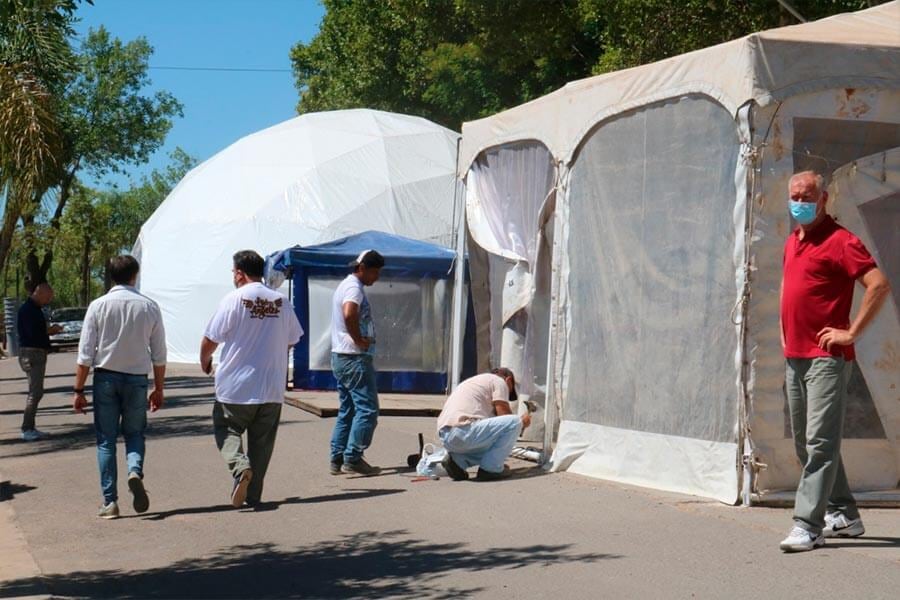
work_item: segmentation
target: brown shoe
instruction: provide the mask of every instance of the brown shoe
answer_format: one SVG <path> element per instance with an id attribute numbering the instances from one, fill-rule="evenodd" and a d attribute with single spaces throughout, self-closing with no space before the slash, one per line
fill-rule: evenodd
<path id="1" fill-rule="evenodd" d="M 231 502 L 233 507 L 238 508 L 242 507 L 247 497 L 247 491 L 253 474 L 251 469 L 247 468 L 240 475 L 234 479 L 234 485 L 231 497 Z"/>
<path id="2" fill-rule="evenodd" d="M 371 465 L 363 459 L 359 459 L 358 461 L 352 462 L 344 462 L 341 467 L 341 472 L 347 474 L 357 474 L 365 476 L 370 476 L 377 475 L 381 472 L 381 468 L 376 466 Z"/>

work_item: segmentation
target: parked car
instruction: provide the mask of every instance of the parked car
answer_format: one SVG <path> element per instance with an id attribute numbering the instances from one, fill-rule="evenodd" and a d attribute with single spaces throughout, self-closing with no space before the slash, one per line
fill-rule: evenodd
<path id="1" fill-rule="evenodd" d="M 50 335 L 50 340 L 51 348 L 56 349 L 67 346 L 77 345 L 79 342 L 84 319 L 87 309 L 84 307 L 67 307 L 52 310 L 50 314 L 50 325 L 57 325 L 62 327 L 62 331 L 58 333 Z"/>

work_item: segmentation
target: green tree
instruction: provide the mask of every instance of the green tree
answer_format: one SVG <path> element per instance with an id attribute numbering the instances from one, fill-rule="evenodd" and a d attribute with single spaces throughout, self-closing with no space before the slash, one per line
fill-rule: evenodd
<path id="1" fill-rule="evenodd" d="M 732 40 L 757 31 L 795 24 L 799 22 L 776 0 L 578 0 L 579 8 L 586 31 L 590 37 L 602 45 L 603 51 L 591 70 L 591 74 L 598 74 L 640 65 Z M 866 0 L 791 0 L 790 4 L 807 20 L 815 20 L 839 13 L 860 10 L 879 3 Z"/>
<path id="2" fill-rule="evenodd" d="M 162 144 L 172 125 L 171 118 L 182 115 L 182 106 L 169 92 L 161 91 L 151 94 L 144 91 L 150 82 L 147 74 L 149 58 L 154 51 L 145 38 L 141 38 L 125 43 L 113 37 L 102 27 L 97 30 L 90 30 L 76 57 L 77 68 L 60 101 L 60 113 L 65 151 L 61 171 L 55 185 L 56 193 L 46 198 L 45 215 L 35 211 L 22 215 L 27 250 L 26 267 L 32 281 L 45 280 L 53 260 L 55 239 L 59 231 L 61 219 L 79 173 L 85 172 L 97 177 L 121 170 L 124 166 L 142 164 Z"/>
<path id="3" fill-rule="evenodd" d="M 77 0 L 0 0 L 0 202 L 3 206 L 3 219 L 0 228 L 0 269 L 4 268 L 9 257 L 16 228 L 22 215 L 35 212 L 44 193 L 60 175 L 64 147 L 62 129 L 55 99 L 65 85 L 74 62 L 68 39 L 71 34 Z"/>
<path id="4" fill-rule="evenodd" d="M 581 35 L 578 7 L 569 0 L 482 2 L 478 0 L 392 0 L 376 3 L 348 0 L 325 0 L 326 13 L 316 37 L 307 45 L 301 43 L 292 48 L 291 57 L 301 98 L 298 108 L 299 113 L 340 108 L 367 107 L 421 115 L 456 129 L 464 119 L 488 114 L 519 100 L 543 94 L 586 72 L 597 53 L 590 40 Z"/>
<path id="5" fill-rule="evenodd" d="M 318 33 L 308 44 L 298 43 L 290 53 L 300 98 L 297 112 L 366 107 L 424 116 L 459 131 L 462 122 L 485 116 L 541 96 L 575 79 L 658 60 L 733 39 L 752 32 L 797 22 L 776 0 L 507 0 L 498 3 L 479 0 L 322 0 L 326 10 Z M 815 19 L 880 3 L 865 0 L 791 0 L 806 18 Z"/>
<path id="6" fill-rule="evenodd" d="M 163 170 L 155 170 L 137 184 L 125 190 L 98 190 L 74 183 L 68 204 L 61 221 L 57 244 L 57 256 L 50 270 L 59 302 L 68 305 L 76 304 L 85 305 L 100 292 L 111 287 L 106 267 L 109 259 L 121 253 L 130 251 L 138 236 L 141 227 L 189 170 L 195 166 L 196 160 L 177 147 L 170 155 L 170 164 Z"/>

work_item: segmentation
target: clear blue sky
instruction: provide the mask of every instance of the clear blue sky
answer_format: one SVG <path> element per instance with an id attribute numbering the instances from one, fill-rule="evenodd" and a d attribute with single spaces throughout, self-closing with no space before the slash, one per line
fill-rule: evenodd
<path id="1" fill-rule="evenodd" d="M 84 36 L 90 28 L 106 27 L 110 34 L 126 42 L 143 35 L 156 50 L 150 60 L 151 67 L 187 67 L 285 69 L 289 72 L 235 72 L 150 70 L 151 89 L 164 89 L 174 94 L 184 106 L 184 117 L 175 121 L 165 144 L 145 166 L 128 168 L 128 175 L 135 180 L 155 169 L 163 168 L 168 162 L 168 153 L 178 145 L 201 162 L 241 137 L 295 116 L 298 95 L 290 69 L 289 50 L 298 41 L 308 42 L 316 33 L 325 9 L 315 0 L 94 0 L 94 5 L 82 4 L 77 13 L 81 21 L 76 27 L 79 36 Z M 127 177 L 113 177 L 103 180 L 127 187 Z"/>

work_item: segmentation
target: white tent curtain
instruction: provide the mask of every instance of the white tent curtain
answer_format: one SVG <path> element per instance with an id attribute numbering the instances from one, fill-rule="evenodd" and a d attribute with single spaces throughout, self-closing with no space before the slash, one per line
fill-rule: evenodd
<path id="1" fill-rule="evenodd" d="M 545 313 L 536 316 L 523 309 L 531 305 L 534 294 L 534 279 L 542 242 L 541 230 L 552 209 L 556 179 L 556 172 L 552 158 L 546 147 L 534 140 L 490 148 L 483 152 L 472 166 L 467 179 L 467 220 L 472 239 L 489 253 L 490 308 L 491 330 L 491 364 L 509 367 L 516 373 L 522 398 L 529 398 L 534 392 L 535 366 L 532 362 L 535 354 L 530 347 L 539 336 L 533 335 L 529 324 L 536 318 L 545 321 L 550 317 Z M 533 434 L 542 435 L 536 427 Z"/>
<path id="2" fill-rule="evenodd" d="M 543 405 L 546 356 L 535 344 L 546 344 L 546 324 L 549 318 L 549 302 L 533 302 L 536 293 L 547 293 L 543 286 L 534 285 L 548 277 L 539 270 L 549 268 L 549 260 L 538 260 L 546 251 L 541 230 L 552 213 L 555 197 L 556 171 L 553 159 L 546 147 L 537 141 L 525 141 L 488 149 L 479 155 L 469 172 L 467 180 L 467 219 L 472 238 L 491 255 L 489 261 L 491 340 L 491 365 L 511 368 L 517 376 L 520 396 Z M 544 435 L 539 419 L 535 419 L 535 424 L 527 433 L 526 440 L 539 440 Z M 543 307 L 539 314 L 534 313 L 534 307 Z"/>
<path id="3" fill-rule="evenodd" d="M 565 418 L 619 427 L 719 441 L 734 441 L 737 406 L 733 357 L 737 342 L 729 315 L 735 299 L 733 209 L 735 200 L 734 171 L 739 145 L 735 123 L 726 110 L 699 96 L 655 105 L 604 124 L 587 139 L 571 171 L 569 257 L 569 296 L 582 300 L 573 304 L 567 356 L 571 362 Z"/>
<path id="4" fill-rule="evenodd" d="M 537 256 L 540 221 L 545 202 L 555 183 L 555 172 L 552 158 L 546 147 L 538 142 L 528 141 L 489 149 L 479 155 L 468 174 L 467 183 L 471 191 L 467 199 L 467 216 L 472 237 L 486 250 L 509 259 L 534 265 Z"/>
<path id="5" fill-rule="evenodd" d="M 735 301 L 734 226 L 733 217 L 736 195 L 734 173 L 740 147 L 736 123 L 727 110 L 704 96 L 686 96 L 630 112 L 602 124 L 585 140 L 573 164 L 569 181 L 566 296 L 579 299 L 567 306 L 563 423 L 553 463 L 572 464 L 572 470 L 636 483 L 657 478 L 663 487 L 734 501 L 736 496 L 737 414 L 738 400 L 734 362 L 737 338 L 730 314 Z M 661 466 L 675 457 L 679 465 L 705 471 L 701 477 L 686 477 L 678 468 L 655 466 L 650 474 L 631 462 L 638 447 L 643 461 L 658 454 Z M 731 477 L 709 477 L 724 466 L 731 464 Z M 610 447 L 612 438 L 623 442 Z"/>

